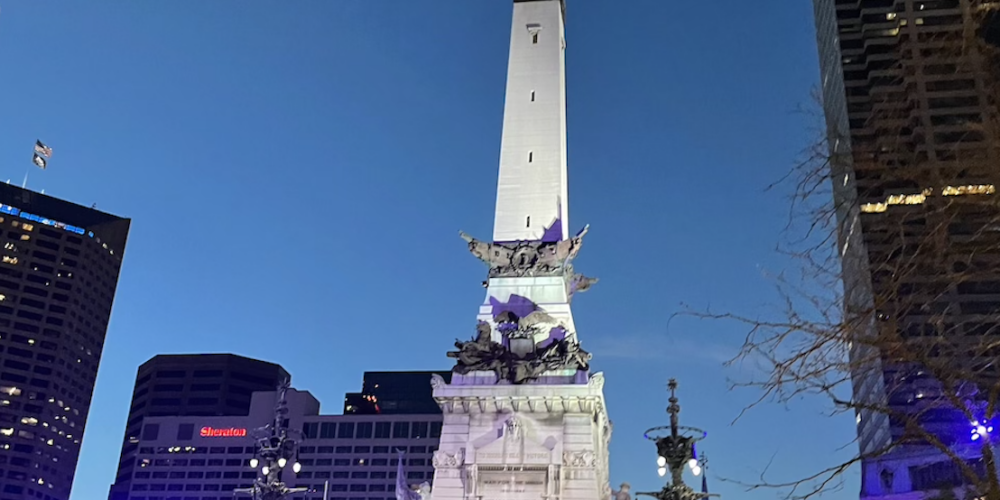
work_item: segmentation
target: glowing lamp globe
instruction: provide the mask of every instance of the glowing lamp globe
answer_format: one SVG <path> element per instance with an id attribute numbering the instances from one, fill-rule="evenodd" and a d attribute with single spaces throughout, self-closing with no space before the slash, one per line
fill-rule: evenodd
<path id="1" fill-rule="evenodd" d="M 293 472 L 297 474 L 298 473 L 301 471 L 301 465 L 299 462 L 295 462 L 292 467 Z"/>
<path id="2" fill-rule="evenodd" d="M 262 472 L 264 475 L 268 475 L 270 471 L 269 467 L 265 466 L 262 468 Z"/>
<path id="3" fill-rule="evenodd" d="M 663 467 L 666 465 L 666 461 L 665 457 L 659 456 L 657 459 L 657 464 L 659 467 Z"/>
<path id="4" fill-rule="evenodd" d="M 287 461 L 285 458 L 279 458 L 278 461 L 278 465 L 281 469 L 282 468 L 286 465 Z"/>
<path id="5" fill-rule="evenodd" d="M 665 476 L 667 472 L 667 469 L 664 467 L 659 467 L 657 473 L 658 471 L 658 475 L 661 477 Z"/>
<path id="6" fill-rule="evenodd" d="M 258 466 L 259 462 L 257 458 L 251 458 L 249 462 L 249 464 L 251 468 L 255 468 Z"/>

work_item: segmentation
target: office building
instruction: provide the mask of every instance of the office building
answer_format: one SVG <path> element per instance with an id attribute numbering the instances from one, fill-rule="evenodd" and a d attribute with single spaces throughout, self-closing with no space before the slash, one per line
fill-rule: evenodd
<path id="1" fill-rule="evenodd" d="M 440 409 L 433 399 L 429 381 L 432 375 L 436 374 L 447 381 L 451 381 L 451 372 L 365 372 L 363 381 L 362 392 L 345 394 L 344 414 L 429 414 L 440 413 Z"/>
<path id="2" fill-rule="evenodd" d="M 67 500 L 70 493 L 110 317 L 130 224 L 130 220 L 6 184 L 0 185 L 0 307 L 0 500 Z"/>
<path id="3" fill-rule="evenodd" d="M 289 374 L 279 365 L 231 354 L 191 354 L 187 355 L 158 355 L 143 363 L 138 369 L 116 478 L 109 495 L 109 500 L 127 500 L 139 450 L 139 439 L 144 419 L 157 416 L 247 416 L 250 412 L 251 394 L 257 391 L 273 391 L 282 380 L 290 379 Z"/>
<path id="4" fill-rule="evenodd" d="M 394 500 L 398 460 L 397 450 L 406 451 L 404 468 L 407 483 L 416 484 L 433 479 L 433 458 L 441 435 L 442 417 L 441 413 L 419 414 L 415 413 L 320 415 L 320 403 L 309 392 L 290 390 L 288 394 L 287 428 L 301 430 L 304 439 L 299 448 L 300 473 L 285 470 L 283 480 L 291 487 L 309 487 L 311 492 L 294 498 L 298 500 L 321 498 L 326 489 L 331 500 Z M 134 473 L 130 479 L 128 500 L 231 500 L 234 489 L 249 487 L 260 472 L 250 467 L 249 460 L 255 456 L 253 431 L 273 421 L 276 391 L 254 392 L 247 414 L 236 416 L 189 415 L 185 416 L 146 416 L 137 435 Z M 425 385 L 430 386 L 430 373 L 423 377 Z M 384 380 L 392 380 L 386 372 Z"/>
<path id="5" fill-rule="evenodd" d="M 992 221 L 1000 214 L 995 201 L 1000 154 L 997 117 L 998 75 L 994 53 L 998 30 L 997 4 L 975 0 L 814 0 L 824 107 L 832 156 L 832 174 L 846 300 L 849 310 L 872 311 L 877 331 L 907 338 L 961 339 L 947 342 L 968 343 L 981 336 L 997 334 L 1000 286 L 998 243 Z M 896 415 L 918 416 L 922 425 L 976 467 L 981 467 L 976 446 L 969 442 L 969 417 L 942 403 L 940 388 L 917 363 L 906 366 L 855 343 L 852 358 L 870 360 L 853 368 L 855 400 L 879 406 L 886 402 Z M 902 418 L 889 418 L 885 411 L 858 411 L 857 416 L 860 452 L 873 454 L 893 443 L 906 443 L 890 453 L 863 463 L 862 497 L 901 494 L 963 483 L 953 461 L 907 435 Z M 957 366 L 974 365 L 978 360 L 946 353 Z"/>

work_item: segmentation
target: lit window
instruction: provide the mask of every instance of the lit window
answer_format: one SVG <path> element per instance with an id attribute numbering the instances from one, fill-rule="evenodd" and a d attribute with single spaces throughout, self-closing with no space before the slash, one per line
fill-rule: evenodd
<path id="1" fill-rule="evenodd" d="M 25 241 L 29 240 L 30 238 L 30 236 L 25 234 L 23 234 L 20 236 L 20 240 Z"/>
<path id="2" fill-rule="evenodd" d="M 18 260 L 16 257 L 6 256 L 6 255 L 2 257 L 2 261 L 3 263 L 7 263 L 15 265 L 17 264 Z"/>
<path id="3" fill-rule="evenodd" d="M 888 20 L 892 20 L 896 18 L 897 16 L 897 14 L 895 12 L 891 12 L 886 14 L 886 19 Z"/>
<path id="4" fill-rule="evenodd" d="M 947 196 L 965 195 L 974 194 L 994 194 L 996 190 L 994 185 L 968 185 L 964 186 L 947 186 L 942 189 L 942 195 Z"/>
<path id="5" fill-rule="evenodd" d="M 0 393 L 6 394 L 12 396 L 17 396 L 21 395 L 22 390 L 16 387 L 12 387 L 0 386 Z"/>
<path id="6" fill-rule="evenodd" d="M 22 229 L 26 231 L 33 231 L 33 225 L 28 223 L 24 223 L 23 225 L 22 223 Z"/>
<path id="7" fill-rule="evenodd" d="M 34 426 L 38 424 L 38 422 L 37 418 L 33 417 L 22 417 L 21 419 L 21 423 L 24 424 Z"/>
<path id="8" fill-rule="evenodd" d="M 13 435 L 14 429 L 12 428 L 2 428 L 4 429 L 0 429 L 0 434 L 4 435 L 5 436 L 9 436 Z"/>

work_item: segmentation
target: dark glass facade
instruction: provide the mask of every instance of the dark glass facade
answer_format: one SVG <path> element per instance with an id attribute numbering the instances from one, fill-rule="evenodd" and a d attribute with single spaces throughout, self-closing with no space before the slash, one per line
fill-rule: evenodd
<path id="1" fill-rule="evenodd" d="M 432 375 L 437 374 L 450 384 L 452 372 L 365 372 L 362 390 L 360 393 L 349 393 L 345 394 L 344 414 L 433 414 L 442 412 L 433 398 L 430 380 Z"/>
<path id="2" fill-rule="evenodd" d="M 832 156 L 832 176 L 847 308 L 875 312 L 871 331 L 906 338 L 970 339 L 1000 331 L 997 315 L 1000 311 L 1000 241 L 993 225 L 1000 211 L 993 198 L 1000 183 L 996 127 L 997 72 L 987 56 L 989 42 L 996 43 L 997 19 L 982 2 L 970 0 L 814 0 L 824 108 Z M 853 366 L 854 400 L 877 407 L 888 404 L 895 415 L 915 416 L 944 442 L 961 448 L 969 439 L 969 419 L 941 402 L 940 386 L 916 363 L 904 364 L 856 343 L 850 355 L 873 366 Z M 901 493 L 952 483 L 954 464 L 929 460 L 920 442 L 896 448 L 891 456 L 865 461 L 862 496 Z M 863 453 L 874 453 L 900 441 L 906 432 L 901 421 L 882 412 L 864 410 L 857 413 L 859 446 Z M 957 366 L 974 362 L 969 357 L 949 357 Z"/>
<path id="3" fill-rule="evenodd" d="M 144 418 L 166 416 L 244 416 L 249 414 L 252 393 L 258 391 L 273 391 L 282 380 L 290 379 L 290 375 L 279 365 L 230 354 L 195 354 L 191 355 L 158 355 L 140 366 L 138 370 L 116 480 L 110 491 L 109 500 L 124 500 L 128 498 L 141 436 Z"/>
<path id="4" fill-rule="evenodd" d="M 119 276 L 129 228 L 130 220 L 6 184 L 0 184 L 0 373 L 0 500 L 65 500 L 69 498 Z"/>

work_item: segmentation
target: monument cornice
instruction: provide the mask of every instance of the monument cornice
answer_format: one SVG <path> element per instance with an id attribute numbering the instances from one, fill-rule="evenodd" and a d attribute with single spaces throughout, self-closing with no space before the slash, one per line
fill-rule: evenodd
<path id="1" fill-rule="evenodd" d="M 592 376 L 587 384 L 571 384 L 551 385 L 547 384 L 509 385 L 459 385 L 445 384 L 443 380 L 433 380 L 433 397 L 445 413 L 497 413 L 510 412 L 537 413 L 559 413 L 598 414 L 603 422 L 607 420 L 603 391 L 603 373 L 597 373 Z"/>

